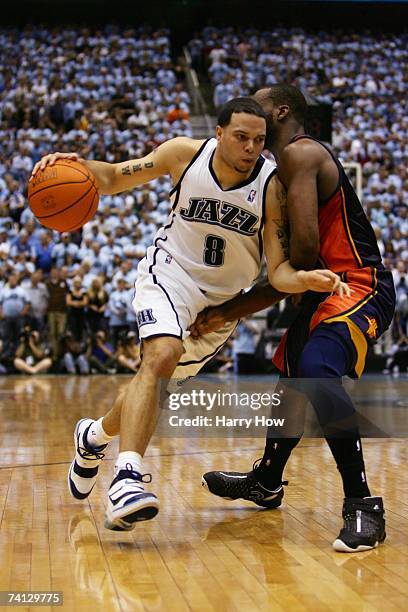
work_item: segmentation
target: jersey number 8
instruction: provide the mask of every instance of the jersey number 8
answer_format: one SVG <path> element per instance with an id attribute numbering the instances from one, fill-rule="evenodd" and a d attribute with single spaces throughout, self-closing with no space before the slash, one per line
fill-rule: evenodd
<path id="1" fill-rule="evenodd" d="M 222 266 L 224 262 L 224 257 L 225 247 L 226 241 L 222 238 L 218 236 L 212 235 L 207 235 L 205 239 L 205 245 L 203 257 L 204 262 L 206 265 L 215 267 Z"/>

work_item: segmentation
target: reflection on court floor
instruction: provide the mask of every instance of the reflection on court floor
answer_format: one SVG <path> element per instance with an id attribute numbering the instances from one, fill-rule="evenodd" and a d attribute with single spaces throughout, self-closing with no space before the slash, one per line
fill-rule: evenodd
<path id="1" fill-rule="evenodd" d="M 1 526 L 0 549 L 0 590 L 63 590 L 65 610 L 89 610 L 91 604 L 98 610 L 251 610 L 396 610 L 405 609 L 408 593 L 406 569 L 408 561 L 408 496 L 406 431 L 408 418 L 407 378 L 366 377 L 367 386 L 353 396 L 360 411 L 367 416 L 379 413 L 396 436 L 365 439 L 365 457 L 372 490 L 385 498 L 388 540 L 380 549 L 348 556 L 333 551 L 330 544 L 340 528 L 342 498 L 340 480 L 326 443 L 317 437 L 305 437 L 291 458 L 285 475 L 289 481 L 281 509 L 266 511 L 243 501 L 224 501 L 208 494 L 200 485 L 201 474 L 212 469 L 247 471 L 263 452 L 262 435 L 214 435 L 202 428 L 194 435 L 156 434 L 146 456 L 146 468 L 152 472 L 154 489 L 161 501 L 161 511 L 155 520 L 140 524 L 130 533 L 114 533 L 103 528 L 107 489 L 111 480 L 118 441 L 113 441 L 94 491 L 86 502 L 77 502 L 68 495 L 66 474 L 73 455 L 72 434 L 75 421 L 82 416 L 100 417 L 109 409 L 118 390 L 130 380 L 126 376 L 72 377 L 42 376 L 37 378 L 9 377 L 0 378 L 1 441 L 0 468 L 0 506 Z M 262 376 L 253 380 L 206 377 L 199 385 L 210 393 L 218 389 L 240 393 L 274 390 L 270 380 Z M 161 416 L 182 413 L 166 408 Z"/>

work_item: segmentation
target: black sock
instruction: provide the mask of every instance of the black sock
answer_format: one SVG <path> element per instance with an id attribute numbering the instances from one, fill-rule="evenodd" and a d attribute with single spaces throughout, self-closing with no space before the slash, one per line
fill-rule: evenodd
<path id="1" fill-rule="evenodd" d="M 263 457 L 256 474 L 259 482 L 265 487 L 270 490 L 274 490 L 281 485 L 283 475 L 283 471 L 292 451 L 299 442 L 301 438 L 267 438 Z"/>
<path id="2" fill-rule="evenodd" d="M 357 435 L 353 437 L 327 437 L 326 439 L 334 457 L 343 482 L 344 497 L 356 497 L 360 498 L 370 496 L 371 494 L 366 481 L 365 466 L 363 457 L 361 441 L 360 437 Z"/>

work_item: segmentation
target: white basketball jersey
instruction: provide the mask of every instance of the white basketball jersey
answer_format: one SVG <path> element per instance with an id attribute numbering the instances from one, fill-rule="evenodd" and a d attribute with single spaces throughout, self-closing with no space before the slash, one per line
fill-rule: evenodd
<path id="1" fill-rule="evenodd" d="M 155 246 L 162 248 L 187 272 L 202 291 L 227 297 L 235 295 L 242 289 L 250 286 L 259 274 L 263 255 L 263 231 L 266 190 L 270 179 L 275 171 L 275 165 L 261 155 L 250 177 L 241 183 L 230 189 L 224 190 L 219 183 L 213 169 L 213 159 L 217 143 L 215 137 L 204 142 L 183 173 L 179 181 L 170 194 L 173 204 L 167 225 L 159 230 L 154 241 Z"/>

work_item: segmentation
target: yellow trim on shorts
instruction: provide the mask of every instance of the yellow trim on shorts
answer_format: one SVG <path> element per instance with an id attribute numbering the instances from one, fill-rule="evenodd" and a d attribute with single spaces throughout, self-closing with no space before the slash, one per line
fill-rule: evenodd
<path id="1" fill-rule="evenodd" d="M 356 375 L 360 378 L 364 370 L 366 360 L 368 345 L 365 335 L 359 327 L 351 320 L 346 316 L 341 316 L 337 317 L 333 317 L 323 322 L 326 323 L 342 322 L 347 325 L 351 339 L 355 347 L 357 355 L 357 359 L 354 368 Z"/>
<path id="2" fill-rule="evenodd" d="M 340 190 L 341 195 L 342 205 L 345 223 L 346 223 L 346 230 L 348 237 L 350 245 L 351 245 L 354 256 L 357 260 L 361 268 L 363 267 L 362 261 L 357 249 L 349 227 L 347 211 L 346 204 L 346 200 L 343 188 L 342 186 Z"/>
<path id="3" fill-rule="evenodd" d="M 362 330 L 351 320 L 348 317 L 356 312 L 366 304 L 371 299 L 376 296 L 378 292 L 374 290 L 367 298 L 353 309 L 339 316 L 331 317 L 322 321 L 321 323 L 326 323 L 343 322 L 347 325 L 351 339 L 355 347 L 357 354 L 357 359 L 355 368 L 356 375 L 360 378 L 364 370 L 368 347 L 367 340 Z M 375 276 L 375 287 L 377 283 L 376 274 Z"/>
<path id="4" fill-rule="evenodd" d="M 340 316 L 345 317 L 353 314 L 356 312 L 365 305 L 366 305 L 369 300 L 376 296 L 378 292 L 377 291 L 373 291 L 364 301 L 360 303 L 354 308 L 353 309 L 344 311 Z M 319 324 L 322 323 L 329 323 L 333 321 L 338 318 L 337 315 L 333 317 L 328 317 L 330 318 L 322 320 Z"/>

